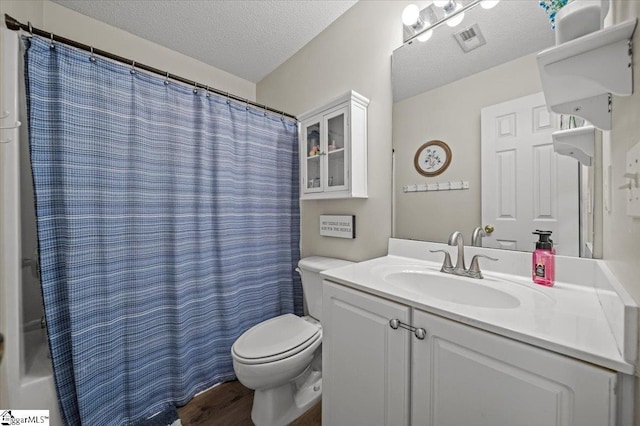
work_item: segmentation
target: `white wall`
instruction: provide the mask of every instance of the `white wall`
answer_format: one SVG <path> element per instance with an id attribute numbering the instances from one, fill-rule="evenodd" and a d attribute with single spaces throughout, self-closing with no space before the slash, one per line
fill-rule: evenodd
<path id="1" fill-rule="evenodd" d="M 391 227 L 391 149 L 392 129 L 391 52 L 402 43 L 401 13 L 407 1 L 360 1 L 291 58 L 256 85 L 258 103 L 264 103 L 293 114 L 299 114 L 319 106 L 352 89 L 371 99 L 368 111 L 368 178 L 369 198 L 362 200 L 317 200 L 301 202 L 301 236 L 302 256 L 318 255 L 331 256 L 358 261 L 386 254 Z M 320 214 L 355 214 L 357 227 L 355 240 L 319 236 L 319 218 Z"/>
<path id="2" fill-rule="evenodd" d="M 47 0 L 1 0 L 0 7 L 3 27 L 5 12 L 24 23 L 31 21 L 32 25 L 55 34 L 87 44 L 162 70 L 166 70 L 173 74 L 181 76 L 251 100 L 255 100 L 255 84 L 192 58 L 127 32 L 71 10 Z"/>
<path id="3" fill-rule="evenodd" d="M 624 178 L 626 153 L 631 147 L 640 142 L 640 55 L 638 51 L 640 44 L 640 30 L 636 27 L 633 39 L 634 53 L 633 57 L 634 93 L 631 97 L 613 97 L 612 114 L 611 148 L 610 155 L 613 182 L 612 201 L 612 212 L 604 212 L 604 258 L 617 277 L 638 304 L 640 304 L 640 218 L 632 218 L 626 215 L 626 204 L 623 191 L 616 189 L 628 182 Z M 613 21 L 617 23 L 636 17 L 640 17 L 640 1 L 614 0 L 612 5 Z M 640 391 L 638 367 L 640 360 L 639 356 L 636 371 L 635 425 L 640 425 Z"/>
<path id="4" fill-rule="evenodd" d="M 481 108 L 542 91 L 534 53 L 396 103 L 393 107 L 393 145 L 395 153 L 395 237 L 447 243 L 450 233 L 456 230 L 463 232 L 469 245 L 473 229 L 481 224 L 480 113 Z M 448 144 L 452 151 L 452 161 L 448 169 L 438 177 L 426 178 L 419 174 L 414 168 L 414 156 L 417 149 L 429 140 L 441 140 Z M 470 190 L 434 192 L 404 193 L 401 188 L 406 184 L 431 183 L 449 180 L 469 180 Z"/>

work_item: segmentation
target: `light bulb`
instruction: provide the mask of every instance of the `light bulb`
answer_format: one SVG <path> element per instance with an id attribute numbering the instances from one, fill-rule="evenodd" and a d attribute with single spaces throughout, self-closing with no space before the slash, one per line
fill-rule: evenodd
<path id="1" fill-rule="evenodd" d="M 420 15 L 420 11 L 418 6 L 414 4 L 409 4 L 411 5 L 406 6 L 402 13 L 402 20 L 403 24 L 407 26 L 411 26 L 415 25 L 418 21 L 419 15 Z"/>
<path id="2" fill-rule="evenodd" d="M 490 9 L 494 7 L 498 4 L 500 0 L 482 0 L 480 3 L 481 7 L 485 9 Z"/>
<path id="3" fill-rule="evenodd" d="M 433 3 L 436 7 L 438 7 L 442 8 L 446 6 L 451 1 L 447 0 L 434 0 Z"/>
<path id="4" fill-rule="evenodd" d="M 446 24 L 450 27 L 454 27 L 458 25 L 463 21 L 464 17 L 464 12 L 462 12 L 451 18 L 446 21 Z M 457 4 L 455 9 L 452 13 L 461 9 L 463 7 L 459 4 Z M 449 15 L 448 13 L 447 16 Z"/>
<path id="5" fill-rule="evenodd" d="M 417 37 L 417 40 L 421 42 L 425 42 L 430 39 L 433 33 L 433 30 L 429 30 L 425 32 L 424 32 Z"/>

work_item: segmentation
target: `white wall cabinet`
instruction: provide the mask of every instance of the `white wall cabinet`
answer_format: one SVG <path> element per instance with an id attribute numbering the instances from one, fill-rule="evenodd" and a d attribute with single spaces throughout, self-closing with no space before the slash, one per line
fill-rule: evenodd
<path id="1" fill-rule="evenodd" d="M 323 304 L 323 425 L 328 426 L 351 425 L 414 425 L 435 426 L 458 425 L 491 426 L 499 425 L 538 426 L 572 425 L 593 426 L 615 425 L 617 374 L 612 371 L 481 330 L 378 297 L 325 281 Z M 394 319 L 426 331 L 426 338 L 418 339 L 415 333 L 402 328 L 392 329 L 389 322 Z"/>
<path id="2" fill-rule="evenodd" d="M 300 199 L 367 198 L 367 108 L 370 100 L 353 91 L 351 91 L 328 104 L 299 116 L 300 123 L 299 141 L 301 181 Z"/>

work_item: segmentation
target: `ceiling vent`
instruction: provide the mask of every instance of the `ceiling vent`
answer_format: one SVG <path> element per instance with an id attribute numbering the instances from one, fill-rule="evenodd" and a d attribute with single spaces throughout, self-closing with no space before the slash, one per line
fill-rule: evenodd
<path id="1" fill-rule="evenodd" d="M 480 30 L 478 24 L 475 24 L 470 27 L 464 29 L 454 34 L 455 38 L 464 52 L 468 52 L 486 44 L 486 41 Z"/>

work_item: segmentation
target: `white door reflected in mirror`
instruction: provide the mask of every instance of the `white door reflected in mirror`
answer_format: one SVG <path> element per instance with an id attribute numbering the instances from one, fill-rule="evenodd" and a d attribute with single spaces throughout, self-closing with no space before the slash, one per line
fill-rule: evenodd
<path id="1" fill-rule="evenodd" d="M 531 251 L 533 246 L 531 232 L 539 228 L 552 231 L 557 254 L 577 257 L 580 253 L 579 240 L 579 213 L 580 195 L 578 162 L 574 159 L 554 153 L 552 134 L 558 127 L 558 117 L 548 112 L 543 94 L 538 93 L 484 108 L 481 112 L 481 136 L 482 223 L 495 223 L 495 231 L 482 239 L 483 247 Z"/>

